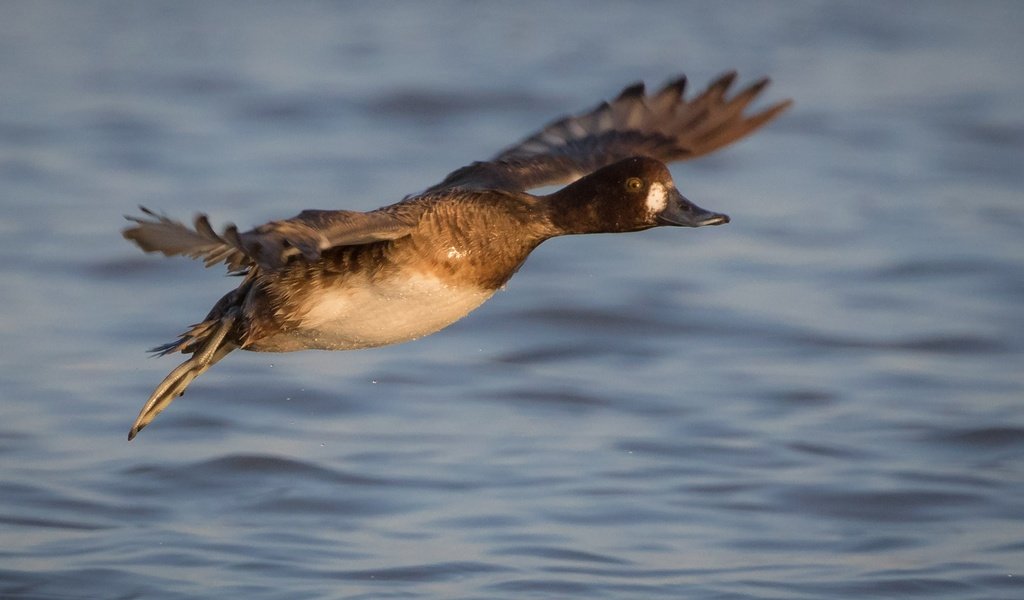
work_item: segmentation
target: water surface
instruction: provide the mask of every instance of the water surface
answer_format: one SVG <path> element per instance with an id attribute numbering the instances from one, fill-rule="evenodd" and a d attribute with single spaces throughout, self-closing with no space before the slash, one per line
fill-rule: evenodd
<path id="1" fill-rule="evenodd" d="M 0 5 L 0 198 L 3 409 L 0 413 L 0 596 L 8 598 L 930 598 L 1020 598 L 1024 576 L 1024 110 L 1024 6 L 1017 3 L 611 3 L 401 4 L 31 3 Z M 656 85 L 684 71 L 697 86 L 733 67 L 747 80 L 771 74 L 770 98 L 794 97 L 797 107 L 770 128 L 718 155 L 672 168 L 681 190 L 698 204 L 733 216 L 727 227 L 553 240 L 540 248 L 503 293 L 448 331 L 407 345 L 352 353 L 235 354 L 208 373 L 131 445 L 124 437 L 143 400 L 177 361 L 143 354 L 197 320 L 235 282 L 189 261 L 146 257 L 120 239 L 121 216 L 141 203 L 185 219 L 198 210 L 245 227 L 310 208 L 372 209 L 430 185 L 454 168 L 492 154 L 561 114 L 590 107 L 636 79 Z"/>

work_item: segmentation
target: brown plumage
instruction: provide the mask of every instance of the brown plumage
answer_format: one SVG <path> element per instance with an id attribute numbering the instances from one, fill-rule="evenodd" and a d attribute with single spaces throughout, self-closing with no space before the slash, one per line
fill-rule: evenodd
<path id="1" fill-rule="evenodd" d="M 219 300 L 204 320 L 173 342 L 154 349 L 159 355 L 180 351 L 192 356 L 169 374 L 151 395 L 129 432 L 130 440 L 204 371 L 235 349 L 277 352 L 311 349 L 354 349 L 398 343 L 436 332 L 466 315 L 507 282 L 535 247 L 550 237 L 586 233 L 638 231 L 658 226 L 700 226 L 727 223 L 728 217 L 699 208 L 679 194 L 664 163 L 707 154 L 757 129 L 790 106 L 787 100 L 747 117 L 742 113 L 768 83 L 765 78 L 727 99 L 735 73 L 726 74 L 711 84 L 707 90 L 690 101 L 684 99 L 685 79 L 678 79 L 650 96 L 640 84 L 628 87 L 615 99 L 579 116 L 561 119 L 488 160 L 460 168 L 424 192 L 370 212 L 307 210 L 290 219 L 271 222 L 244 233 L 230 224 L 218 235 L 203 214 L 196 217 L 192 228 L 146 209 L 123 234 L 145 251 L 198 258 L 208 266 L 222 262 L 244 277 L 241 284 Z M 525 190 L 557 183 L 571 184 L 547 196 L 533 196 Z"/>

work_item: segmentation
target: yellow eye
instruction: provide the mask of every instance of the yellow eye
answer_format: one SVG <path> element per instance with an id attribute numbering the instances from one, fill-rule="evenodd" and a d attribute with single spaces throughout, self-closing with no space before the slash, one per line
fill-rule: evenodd
<path id="1" fill-rule="evenodd" d="M 625 185 L 627 190 L 633 192 L 641 190 L 643 187 L 643 183 L 641 179 L 636 177 L 631 177 L 626 180 Z"/>

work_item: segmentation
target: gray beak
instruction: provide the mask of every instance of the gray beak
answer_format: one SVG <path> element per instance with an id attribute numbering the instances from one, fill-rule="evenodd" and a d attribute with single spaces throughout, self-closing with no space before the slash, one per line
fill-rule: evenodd
<path id="1" fill-rule="evenodd" d="M 670 195 L 668 206 L 662 212 L 657 215 L 656 219 L 660 225 L 674 226 L 697 227 L 729 223 L 730 219 L 727 215 L 708 211 L 690 202 L 674 188 Z"/>

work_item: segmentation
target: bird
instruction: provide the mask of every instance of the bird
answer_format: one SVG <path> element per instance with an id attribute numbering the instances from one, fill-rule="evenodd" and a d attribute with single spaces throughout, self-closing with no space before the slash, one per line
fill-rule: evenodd
<path id="1" fill-rule="evenodd" d="M 233 351 L 286 352 L 310 349 L 349 350 L 397 344 L 435 333 L 466 316 L 504 286 L 538 245 L 553 237 L 578 234 L 635 232 L 661 226 L 698 227 L 729 223 L 729 216 L 698 207 L 679 192 L 666 164 L 709 154 L 755 131 L 787 109 L 793 100 L 782 100 L 750 115 L 746 110 L 770 82 L 765 77 L 730 95 L 737 73 L 733 70 L 714 79 L 704 90 L 687 100 L 687 77 L 679 76 L 651 94 L 641 82 L 627 86 L 613 99 L 584 112 L 556 120 L 489 159 L 458 168 L 434 186 L 372 211 L 306 210 L 291 218 L 269 222 L 244 232 L 229 223 L 218 234 L 203 213 L 196 214 L 191 227 L 140 205 L 141 216 L 125 216 L 131 223 L 121 234 L 144 251 L 201 259 L 207 268 L 221 263 L 242 282 L 218 300 L 206 316 L 173 341 L 150 350 L 157 356 L 180 352 L 189 357 L 158 383 L 127 434 L 130 441 L 204 372 Z M 537 196 L 528 191 L 557 184 L 565 187 Z"/>

